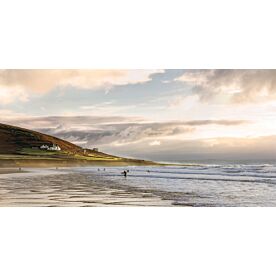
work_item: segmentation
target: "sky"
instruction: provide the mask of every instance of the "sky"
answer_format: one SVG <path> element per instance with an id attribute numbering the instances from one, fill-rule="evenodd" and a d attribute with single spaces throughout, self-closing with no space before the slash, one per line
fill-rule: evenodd
<path id="1" fill-rule="evenodd" d="M 214 159 L 275 159 L 276 152 L 276 70 L 178 70 L 159 70 L 69 70 L 0 70 L 0 122 L 43 132 L 72 142 L 86 148 L 98 147 L 102 151 L 121 156 L 161 161 L 176 161 Z"/>

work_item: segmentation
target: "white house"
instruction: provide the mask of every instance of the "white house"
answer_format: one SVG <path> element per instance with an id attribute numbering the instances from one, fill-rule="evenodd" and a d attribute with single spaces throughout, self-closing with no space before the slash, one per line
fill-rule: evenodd
<path id="1" fill-rule="evenodd" d="M 52 146 L 44 145 L 41 146 L 40 149 L 45 150 L 56 151 L 60 151 L 61 149 L 58 145 L 54 144 Z"/>
<path id="2" fill-rule="evenodd" d="M 58 145 L 54 144 L 52 146 L 47 149 L 47 150 L 54 151 L 60 151 L 61 149 Z"/>
<path id="3" fill-rule="evenodd" d="M 44 145 L 40 146 L 40 149 L 44 150 L 48 150 L 49 148 L 49 146 L 47 145 Z"/>

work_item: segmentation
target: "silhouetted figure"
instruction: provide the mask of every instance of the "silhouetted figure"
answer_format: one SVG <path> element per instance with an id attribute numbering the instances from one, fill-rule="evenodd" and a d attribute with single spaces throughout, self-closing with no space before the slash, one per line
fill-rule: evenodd
<path id="1" fill-rule="evenodd" d="M 98 170 L 99 171 L 100 171 L 99 167 Z"/>
<path id="2" fill-rule="evenodd" d="M 21 171 L 21 167 L 19 167 L 19 171 Z"/>
<path id="3" fill-rule="evenodd" d="M 103 171 L 107 170 L 105 169 L 104 167 Z"/>
<path id="4" fill-rule="evenodd" d="M 127 173 L 129 173 L 129 170 L 127 170 Z"/>
<path id="5" fill-rule="evenodd" d="M 122 173 L 124 176 L 125 177 L 127 177 L 127 171 L 125 169 Z"/>
<path id="6" fill-rule="evenodd" d="M 150 173 L 150 170 L 147 170 L 148 173 Z"/>

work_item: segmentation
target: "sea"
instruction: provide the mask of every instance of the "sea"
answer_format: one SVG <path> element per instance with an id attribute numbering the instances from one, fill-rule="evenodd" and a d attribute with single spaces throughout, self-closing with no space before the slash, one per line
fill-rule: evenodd
<path id="1" fill-rule="evenodd" d="M 80 169 L 84 171 L 92 171 L 104 178 L 112 180 L 117 183 L 144 190 L 149 190 L 154 194 L 159 195 L 166 200 L 171 200 L 173 205 L 194 206 L 276 206 L 276 161 L 266 161 L 266 163 L 247 161 L 238 164 L 238 161 L 214 161 L 211 165 L 207 160 L 204 164 L 202 161 L 190 161 L 187 165 L 171 166 L 149 167 L 130 167 L 126 179 L 119 173 L 127 168 L 109 168 L 104 171 L 102 167 L 99 172 L 96 168 Z"/>
<path id="2" fill-rule="evenodd" d="M 276 206 L 276 161 L 269 160 L 256 162 L 250 161 L 219 161 L 205 161 L 195 161 L 185 162 L 173 165 L 155 166 L 102 167 L 88 167 L 39 170 L 33 169 L 25 173 L 5 175 L 0 176 L 0 206 L 123 206 L 182 206 L 205 207 L 232 207 L 267 206 Z M 122 171 L 128 171 L 126 178 Z"/>

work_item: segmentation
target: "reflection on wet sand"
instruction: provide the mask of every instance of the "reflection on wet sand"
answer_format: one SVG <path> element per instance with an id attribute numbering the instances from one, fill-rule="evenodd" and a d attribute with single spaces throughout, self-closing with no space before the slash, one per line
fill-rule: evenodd
<path id="1" fill-rule="evenodd" d="M 0 168 L 0 175 L 2 174 L 6 174 L 19 173 L 23 172 L 21 168 Z"/>
<path id="2" fill-rule="evenodd" d="M 162 200 L 161 196 L 156 195 L 149 191 L 145 191 L 128 187 L 123 185 L 119 186 L 112 181 L 107 181 L 96 175 L 81 173 L 68 173 L 68 171 L 59 173 L 46 175 L 44 174 L 37 174 L 31 175 L 27 173 L 23 175 L 10 175 L 0 178 L 0 206 L 61 206 L 149 206 L 164 206 L 171 205 L 170 200 Z"/>

